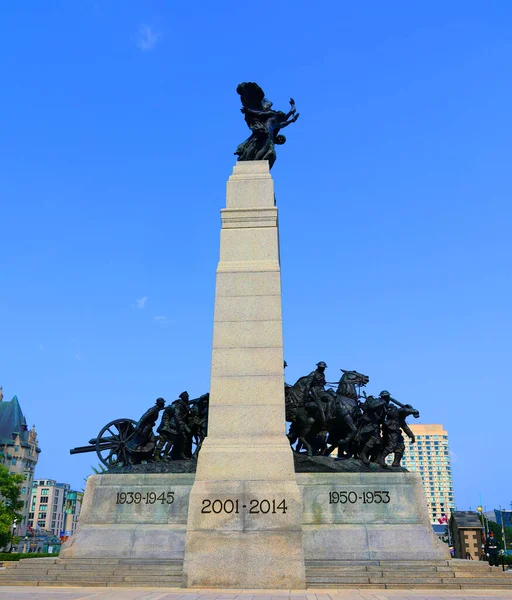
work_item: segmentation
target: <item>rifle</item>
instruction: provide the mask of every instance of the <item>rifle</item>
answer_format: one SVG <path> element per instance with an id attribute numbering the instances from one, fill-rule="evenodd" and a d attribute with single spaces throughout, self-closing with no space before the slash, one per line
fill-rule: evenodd
<path id="1" fill-rule="evenodd" d="M 410 405 L 405 405 L 390 396 L 389 395 L 389 400 L 396 404 L 398 406 L 404 409 L 413 411 L 419 415 L 419 411 Z"/>

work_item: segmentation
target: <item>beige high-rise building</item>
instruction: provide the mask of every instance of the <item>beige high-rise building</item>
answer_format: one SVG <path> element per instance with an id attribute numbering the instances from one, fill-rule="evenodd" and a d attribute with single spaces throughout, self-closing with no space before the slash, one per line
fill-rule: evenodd
<path id="1" fill-rule="evenodd" d="M 31 493 L 31 506 L 28 524 L 32 529 L 51 533 L 57 536 L 68 537 L 74 533 L 80 512 L 83 493 L 70 490 L 70 484 L 58 483 L 54 480 L 39 479 L 34 481 Z"/>
<path id="2" fill-rule="evenodd" d="M 37 435 L 33 426 L 29 431 L 17 397 L 13 397 L 11 401 L 3 401 L 2 389 L 0 386 L 0 462 L 8 469 L 11 474 L 21 474 L 25 480 L 20 486 L 20 498 L 24 503 L 22 511 L 23 516 L 21 522 L 15 524 L 14 533 L 25 537 L 27 531 L 28 519 L 30 508 L 30 501 L 34 470 L 38 460 L 38 456 L 41 450 L 38 446 Z"/>
<path id="3" fill-rule="evenodd" d="M 444 515 L 449 518 L 451 513 L 455 508 L 448 433 L 441 424 L 421 424 L 407 423 L 417 439 L 414 445 L 405 435 L 406 445 L 406 450 L 401 464 L 410 471 L 420 472 L 429 508 L 431 523 L 438 523 L 438 519 Z"/>
<path id="4" fill-rule="evenodd" d="M 66 539 L 70 536 L 73 535 L 76 529 L 83 499 L 83 492 L 79 492 L 71 490 L 67 493 L 64 509 L 65 514 L 64 525 L 64 535 Z"/>

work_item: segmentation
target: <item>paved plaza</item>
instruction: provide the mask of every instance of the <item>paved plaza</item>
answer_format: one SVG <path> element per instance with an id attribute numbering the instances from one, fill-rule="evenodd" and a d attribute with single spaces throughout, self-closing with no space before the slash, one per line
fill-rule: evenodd
<path id="1" fill-rule="evenodd" d="M 357 589 L 331 590 L 327 589 L 317 590 L 211 590 L 179 589 L 117 588 L 67 588 L 37 587 L 25 586 L 27 587 L 0 587 L 0 600 L 402 600 L 406 599 L 417 600 L 500 600 L 504 598 L 512 598 L 512 590 L 401 590 Z"/>

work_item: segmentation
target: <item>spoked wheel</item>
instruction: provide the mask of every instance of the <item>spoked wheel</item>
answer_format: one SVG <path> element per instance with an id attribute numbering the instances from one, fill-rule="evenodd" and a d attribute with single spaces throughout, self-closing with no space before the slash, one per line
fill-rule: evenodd
<path id="1" fill-rule="evenodd" d="M 96 440 L 96 452 L 101 462 L 108 468 L 117 466 L 120 467 L 129 464 L 129 454 L 127 448 L 127 443 L 135 436 L 135 426 L 137 422 L 131 419 L 117 419 L 112 421 L 102 428 Z"/>

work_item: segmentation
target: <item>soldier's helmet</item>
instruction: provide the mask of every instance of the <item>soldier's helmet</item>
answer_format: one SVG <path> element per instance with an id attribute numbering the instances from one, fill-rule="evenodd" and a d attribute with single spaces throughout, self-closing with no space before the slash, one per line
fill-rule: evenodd
<path id="1" fill-rule="evenodd" d="M 390 395 L 389 391 L 385 390 L 384 390 L 380 392 L 379 396 L 382 397 L 389 397 Z"/>
<path id="2" fill-rule="evenodd" d="M 159 406 L 163 406 L 165 405 L 165 401 L 164 399 L 160 397 L 161 398 L 157 398 L 156 403 Z"/>
<path id="3" fill-rule="evenodd" d="M 188 392 L 186 390 L 179 395 L 179 398 L 184 400 L 188 400 L 189 396 Z"/>
<path id="4" fill-rule="evenodd" d="M 327 364 L 323 361 L 321 361 L 315 366 L 320 367 L 327 368 Z"/>

